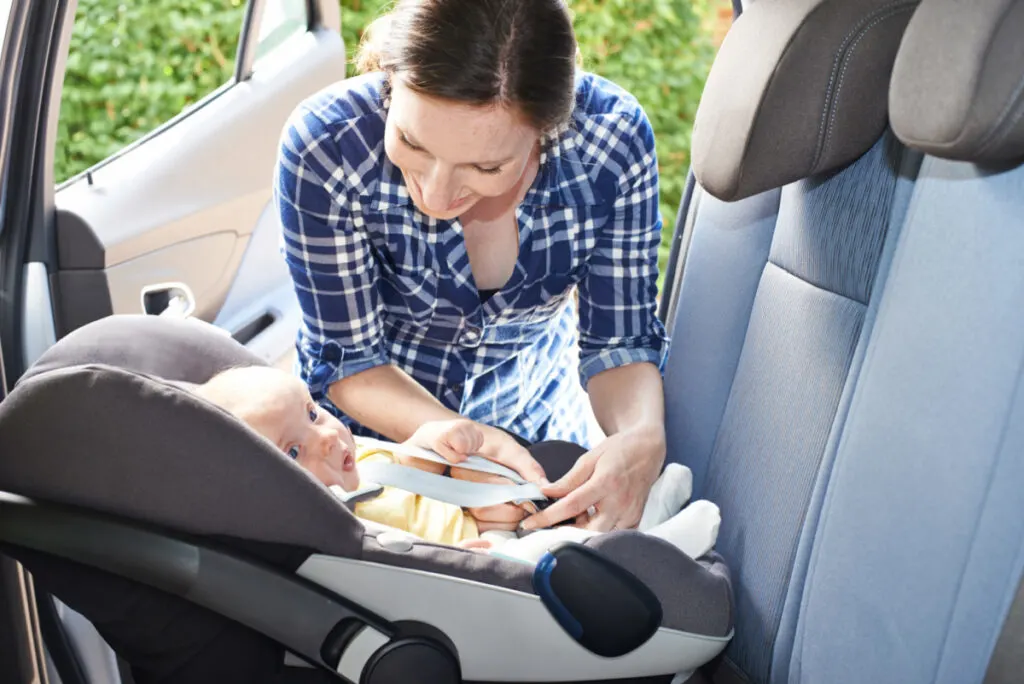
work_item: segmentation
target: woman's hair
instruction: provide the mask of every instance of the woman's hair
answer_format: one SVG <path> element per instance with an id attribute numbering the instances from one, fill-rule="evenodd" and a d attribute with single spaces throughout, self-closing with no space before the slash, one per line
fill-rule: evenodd
<path id="1" fill-rule="evenodd" d="M 535 128 L 544 133 L 568 121 L 574 105 L 574 77 L 578 52 L 570 15 L 564 0 L 398 0 L 393 10 L 374 21 L 365 32 L 355 61 L 360 72 L 384 71 L 389 77 L 399 73 L 407 86 L 426 95 L 472 105 L 497 104 L 514 108 Z"/>

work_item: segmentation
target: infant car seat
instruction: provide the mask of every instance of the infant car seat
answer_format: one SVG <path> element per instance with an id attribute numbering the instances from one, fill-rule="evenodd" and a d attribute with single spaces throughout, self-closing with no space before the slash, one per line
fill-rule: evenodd
<path id="1" fill-rule="evenodd" d="M 618 531 L 559 548 L 537 565 L 406 538 L 389 538 L 387 530 L 354 518 L 345 504 L 284 454 L 231 415 L 196 397 L 182 383 L 198 383 L 231 366 L 263 363 L 234 340 L 204 323 L 140 316 L 115 316 L 87 325 L 58 342 L 29 370 L 0 407 L 0 491 L 0 541 L 32 572 L 39 585 L 88 618 L 129 665 L 137 682 L 220 682 L 303 681 L 413 682 L 592 681 L 691 672 L 723 650 L 732 633 L 732 598 L 727 570 L 714 553 L 696 562 L 664 541 L 633 531 Z"/>

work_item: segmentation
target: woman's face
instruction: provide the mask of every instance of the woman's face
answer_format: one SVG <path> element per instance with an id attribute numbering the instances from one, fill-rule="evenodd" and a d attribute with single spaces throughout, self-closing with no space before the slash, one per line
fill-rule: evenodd
<path id="1" fill-rule="evenodd" d="M 508 110 L 500 107 L 474 107 L 433 98 L 416 92 L 404 85 L 400 76 L 392 78 L 392 91 L 385 136 L 385 150 L 392 163 L 402 171 L 412 201 L 425 214 L 440 220 L 449 220 L 461 215 L 482 199 L 503 196 L 519 188 L 539 138 L 539 132 Z"/>

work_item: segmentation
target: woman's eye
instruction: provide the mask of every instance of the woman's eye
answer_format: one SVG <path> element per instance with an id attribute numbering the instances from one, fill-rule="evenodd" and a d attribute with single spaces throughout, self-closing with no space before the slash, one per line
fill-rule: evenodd
<path id="1" fill-rule="evenodd" d="M 288 449 L 287 453 L 293 460 L 298 458 L 300 450 L 298 446 L 293 446 Z"/>
<path id="2" fill-rule="evenodd" d="M 399 137 L 402 143 L 409 147 L 411 149 L 417 151 L 422 151 L 422 148 L 416 145 L 409 141 L 405 134 L 400 132 Z"/>
<path id="3" fill-rule="evenodd" d="M 475 167 L 477 171 L 484 174 L 491 175 L 496 175 L 502 172 L 502 167 L 497 167 L 487 168 L 479 167 Z"/>
<path id="4" fill-rule="evenodd" d="M 319 414 L 316 408 L 309 408 L 309 417 L 311 421 L 315 423 L 317 421 Z"/>

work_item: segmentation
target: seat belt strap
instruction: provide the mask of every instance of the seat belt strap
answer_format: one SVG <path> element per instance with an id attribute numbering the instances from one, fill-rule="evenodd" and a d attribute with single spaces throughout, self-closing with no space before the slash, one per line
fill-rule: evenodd
<path id="1" fill-rule="evenodd" d="M 1012 684 L 1019 683 L 1024 672 L 1024 575 L 1021 580 L 990 659 L 983 684 Z"/>
<path id="2" fill-rule="evenodd" d="M 533 483 L 517 484 L 489 484 L 460 480 L 427 472 L 413 467 L 390 463 L 359 463 L 360 477 L 368 482 L 400 489 L 465 508 L 475 508 L 507 503 L 520 503 L 528 501 L 546 501 L 547 497 L 541 493 L 540 488 Z"/>
<path id="3" fill-rule="evenodd" d="M 379 449 L 397 455 L 408 456 L 437 463 L 500 476 L 510 480 L 516 484 L 527 484 L 526 480 L 521 477 L 516 471 L 488 459 L 478 456 L 471 456 L 464 461 L 457 464 L 452 464 L 437 453 L 407 444 L 401 444 L 388 442 L 366 437 L 357 437 L 356 441 L 359 446 Z M 360 464 L 360 472 L 365 466 Z"/>

